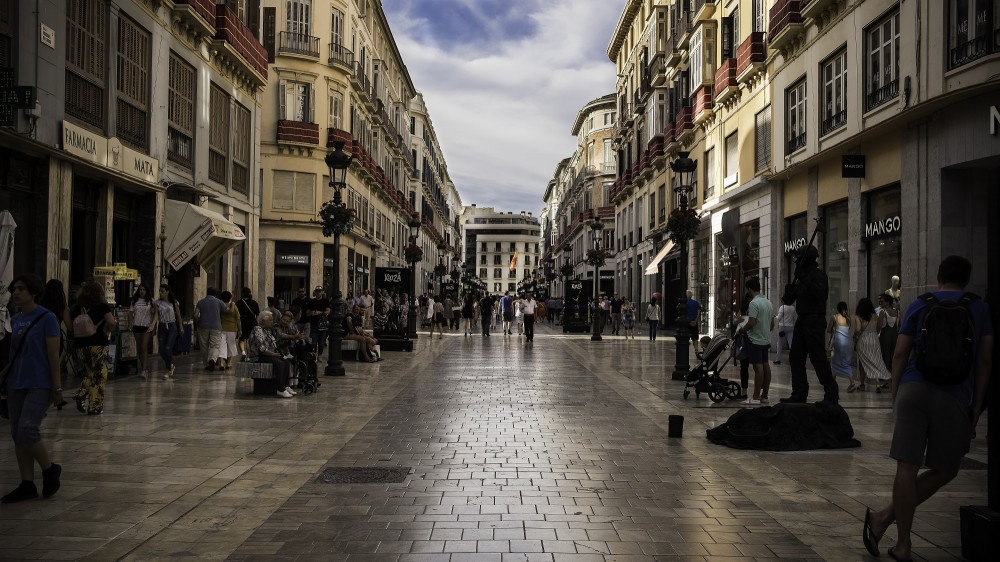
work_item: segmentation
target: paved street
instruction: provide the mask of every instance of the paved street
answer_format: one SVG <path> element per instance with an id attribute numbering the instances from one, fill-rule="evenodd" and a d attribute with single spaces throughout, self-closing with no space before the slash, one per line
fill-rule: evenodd
<path id="1" fill-rule="evenodd" d="M 707 397 L 682 399 L 683 382 L 670 381 L 675 345 L 671 338 L 626 340 L 608 336 L 599 344 L 542 325 L 532 345 L 515 335 L 419 337 L 416 353 L 388 353 L 381 364 L 347 362 L 348 378 L 323 378 L 319 393 L 287 400 L 249 394 L 248 385 L 231 374 L 202 372 L 192 355 L 172 382 L 133 376 L 112 381 L 104 415 L 82 416 L 71 407 L 51 414 L 43 426 L 55 460 L 64 466 L 62 490 L 53 498 L 0 506 L 0 559 L 147 560 L 190 557 L 239 560 L 529 561 L 766 559 L 868 559 L 860 540 L 865 505 L 883 505 L 890 496 L 894 465 L 886 456 L 892 414 L 886 394 L 842 394 L 862 448 L 791 453 L 737 451 L 708 443 L 704 433 L 740 408 L 736 401 L 712 404 Z M 950 560 L 959 557 L 959 505 L 985 503 L 986 470 L 963 470 L 957 480 L 917 511 L 914 552 L 926 560 Z M 399 483 L 335 483 L 320 474 L 335 467 L 403 467 Z M 0 443 L 0 485 L 5 491 L 18 483 L 10 440 Z M 771 399 L 788 395 L 786 365 L 776 368 Z M 667 415 L 685 416 L 683 439 L 667 438 Z M 969 458 L 987 460 L 982 430 Z M 882 551 L 892 544 L 893 528 L 882 542 Z M 723 374 L 739 379 L 731 365 Z"/>

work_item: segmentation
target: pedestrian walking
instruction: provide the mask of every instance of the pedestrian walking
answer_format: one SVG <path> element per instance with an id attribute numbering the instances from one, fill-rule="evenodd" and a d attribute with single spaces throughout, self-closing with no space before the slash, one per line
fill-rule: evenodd
<path id="1" fill-rule="evenodd" d="M 253 299 L 250 287 L 244 287 L 241 292 L 241 297 L 236 303 L 236 307 L 239 314 L 240 321 L 239 340 L 240 354 L 245 356 L 247 352 L 246 346 L 246 342 L 253 328 L 257 323 L 257 317 L 261 310 L 259 303 Z M 274 297 L 268 297 L 268 304 L 271 305 L 271 301 Z M 280 312 L 274 318 L 280 317 Z M 271 313 L 275 314 L 276 308 Z"/>
<path id="2" fill-rule="evenodd" d="M 630 300 L 626 298 L 623 302 L 622 309 L 622 326 L 624 330 L 625 339 L 635 339 L 634 331 L 635 321 L 635 310 L 634 306 Z"/>
<path id="3" fill-rule="evenodd" d="M 871 555 L 880 556 L 878 544 L 888 527 L 894 523 L 898 526 L 896 543 L 887 553 L 895 560 L 913 559 L 911 536 L 916 508 L 954 478 L 969 447 L 985 403 L 992 365 L 993 347 L 993 329 L 988 306 L 974 294 L 964 292 L 971 276 L 972 264 L 960 256 L 949 256 L 941 262 L 937 273 L 938 290 L 921 296 L 909 306 L 901 324 L 893 361 L 891 391 L 894 404 L 894 427 L 889 456 L 897 461 L 891 503 L 879 510 L 866 509 L 862 534 L 862 542 Z"/>
<path id="4" fill-rule="evenodd" d="M 658 326 L 660 319 L 661 309 L 656 296 L 653 296 L 651 301 L 646 310 L 646 317 L 649 327 L 649 341 L 655 341 L 656 339 Z"/>
<path id="5" fill-rule="evenodd" d="M 770 365 L 768 357 L 771 338 L 770 334 L 773 329 L 774 317 L 773 307 L 769 300 L 760 295 L 761 287 L 759 280 L 755 277 L 746 281 L 745 286 L 751 299 L 748 307 L 746 324 L 738 330 L 737 334 L 746 334 L 750 343 L 749 352 L 747 360 L 752 366 L 754 371 L 754 386 L 752 396 L 745 399 L 743 403 L 747 405 L 757 405 L 769 402 L 768 393 L 771 378 Z"/>
<path id="6" fill-rule="evenodd" d="M 464 301 L 462 307 L 461 313 L 464 323 L 463 336 L 471 336 L 473 329 L 473 322 L 476 304 L 473 294 L 470 292 L 465 294 Z"/>
<path id="7" fill-rule="evenodd" d="M 59 490 L 62 467 L 52 462 L 47 448 L 42 439 L 40 428 L 49 406 L 60 406 L 63 402 L 59 361 L 60 333 L 59 318 L 49 310 L 37 304 L 45 290 L 42 281 L 36 276 L 28 274 L 15 277 L 8 287 L 11 297 L 11 304 L 19 310 L 11 319 L 11 359 L 0 375 L 0 384 L 7 396 L 7 411 L 5 415 L 10 421 L 10 430 L 21 481 L 15 489 L 0 498 L 1 503 L 13 503 L 39 497 L 34 479 L 34 464 L 38 464 L 42 471 L 43 482 L 42 495 L 47 499 Z"/>
<path id="8" fill-rule="evenodd" d="M 537 305 L 535 299 L 530 296 L 522 301 L 522 315 L 524 326 L 524 333 L 526 342 L 532 342 L 534 337 L 534 333 L 535 313 L 537 309 Z"/>
<path id="9" fill-rule="evenodd" d="M 686 294 L 686 304 L 688 327 L 691 344 L 694 348 L 695 353 L 699 353 L 699 328 L 701 312 L 701 306 L 699 302 L 693 298 L 693 291 L 687 289 Z"/>
<path id="10" fill-rule="evenodd" d="M 492 299 L 488 293 L 485 293 L 479 301 L 478 306 L 478 310 L 482 331 L 482 337 L 490 337 L 490 327 L 493 315 L 493 304 Z"/>
<path id="11" fill-rule="evenodd" d="M 205 297 L 196 303 L 195 311 L 195 322 L 198 328 L 198 338 L 199 346 L 203 352 L 207 371 L 214 371 L 217 367 L 221 342 L 221 316 L 228 306 L 217 297 L 218 291 L 214 288 L 208 288 Z"/>
<path id="12" fill-rule="evenodd" d="M 239 352 L 237 341 L 241 324 L 239 312 L 232 300 L 232 294 L 229 290 L 220 292 L 220 300 L 226 304 L 226 309 L 220 314 L 221 325 L 219 351 L 218 356 L 217 365 L 220 370 L 225 370 L 229 368 L 231 360 L 235 359 Z"/>
<path id="13" fill-rule="evenodd" d="M 859 376 L 862 386 L 869 380 L 874 384 L 877 393 L 888 390 L 891 377 L 891 373 L 885 366 L 879 341 L 880 317 L 875 314 L 875 308 L 871 300 L 866 297 L 859 300 L 853 321 L 854 327 L 854 343 L 858 361 Z M 853 390 L 849 386 L 848 393 Z"/>
<path id="14" fill-rule="evenodd" d="M 775 346 L 775 357 L 774 364 L 781 365 L 781 356 L 783 348 L 787 351 L 791 349 L 793 338 L 794 325 L 797 317 L 794 306 L 790 303 L 783 302 L 778 308 L 775 319 L 777 326 L 777 336 Z"/>
<path id="15" fill-rule="evenodd" d="M 153 301 L 157 309 L 158 324 L 156 330 L 159 354 L 164 364 L 164 371 L 162 378 L 167 381 L 173 376 L 175 369 L 173 358 L 174 345 L 178 336 L 180 326 L 179 321 L 181 317 L 180 306 L 168 284 L 161 284 L 159 288 L 159 298 Z"/>
<path id="16" fill-rule="evenodd" d="M 832 351 L 830 366 L 833 375 L 849 379 L 853 386 L 855 379 L 852 364 L 853 358 L 851 328 L 851 320 L 846 302 L 842 301 L 837 303 L 836 311 L 829 319 L 827 331 L 830 335 L 827 346 L 828 354 Z M 862 379 L 860 389 L 864 391 L 864 380 Z M 852 391 L 849 386 L 848 390 Z"/>
<path id="17" fill-rule="evenodd" d="M 85 282 L 79 291 L 76 304 L 71 311 L 76 349 L 84 369 L 84 376 L 80 387 L 74 397 L 78 411 L 91 415 L 102 414 L 104 407 L 104 400 L 108 374 L 109 350 L 109 334 L 117 325 L 117 320 L 111 309 L 105 301 L 104 287 L 93 282 Z"/>
<path id="18" fill-rule="evenodd" d="M 892 359 L 895 349 L 898 331 L 898 313 L 895 300 L 891 295 L 884 294 L 879 296 L 881 303 L 879 313 L 880 321 L 879 340 L 882 357 L 887 369 L 891 372 L 892 366 Z"/>
<path id="19" fill-rule="evenodd" d="M 130 329 L 134 336 L 136 345 L 139 374 L 142 378 L 148 377 L 148 353 L 152 335 L 151 331 L 155 328 L 157 321 L 157 308 L 153 305 L 148 287 L 142 282 L 136 289 L 131 299 L 129 314 Z"/>
<path id="20" fill-rule="evenodd" d="M 618 292 L 615 292 L 610 302 L 611 328 L 612 335 L 617 335 L 621 332 L 622 326 L 622 311 L 624 303 L 624 300 L 620 297 Z"/>

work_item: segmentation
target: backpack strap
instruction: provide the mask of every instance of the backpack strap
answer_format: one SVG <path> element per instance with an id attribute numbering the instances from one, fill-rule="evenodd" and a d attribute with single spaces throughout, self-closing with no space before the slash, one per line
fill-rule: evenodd
<path id="1" fill-rule="evenodd" d="M 979 298 L 976 294 L 969 292 L 965 292 L 957 302 L 966 308 L 966 309 L 970 309 L 971 302 Z"/>
<path id="2" fill-rule="evenodd" d="M 930 292 L 922 294 L 917 298 L 923 301 L 929 305 L 933 305 L 940 302 L 934 294 Z"/>

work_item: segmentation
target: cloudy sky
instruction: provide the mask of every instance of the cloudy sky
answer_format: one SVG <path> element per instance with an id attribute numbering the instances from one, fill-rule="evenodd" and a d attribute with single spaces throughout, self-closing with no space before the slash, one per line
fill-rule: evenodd
<path id="1" fill-rule="evenodd" d="M 614 92 L 615 68 L 605 54 L 624 2 L 611 0 L 381 0 L 398 47 L 417 90 L 423 95 L 452 179 L 465 205 L 493 206 L 502 211 L 529 211 L 537 215 L 543 206 L 542 195 L 559 161 L 572 155 L 577 140 L 569 133 L 577 113 L 586 102 Z"/>

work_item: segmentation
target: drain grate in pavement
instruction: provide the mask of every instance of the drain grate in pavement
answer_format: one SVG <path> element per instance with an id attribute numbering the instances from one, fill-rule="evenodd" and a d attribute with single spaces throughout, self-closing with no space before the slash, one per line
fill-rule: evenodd
<path id="1" fill-rule="evenodd" d="M 984 463 L 980 461 L 966 457 L 964 457 L 961 462 L 959 468 L 963 470 L 986 470 L 988 467 L 987 463 Z"/>
<path id="2" fill-rule="evenodd" d="M 402 483 L 410 473 L 412 469 L 408 467 L 332 467 L 324 470 L 317 479 L 317 483 L 330 484 Z"/>

